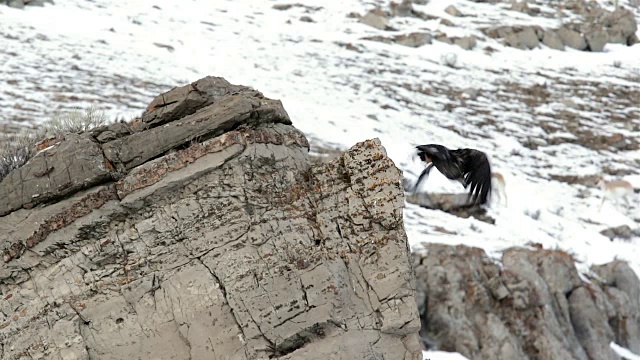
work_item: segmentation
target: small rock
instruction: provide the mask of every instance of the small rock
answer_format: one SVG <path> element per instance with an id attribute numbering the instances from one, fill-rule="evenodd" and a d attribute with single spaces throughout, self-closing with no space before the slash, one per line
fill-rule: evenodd
<path id="1" fill-rule="evenodd" d="M 406 35 L 402 35 L 395 37 L 395 41 L 399 44 L 410 47 L 418 47 L 422 46 L 426 44 L 432 44 L 432 36 L 428 33 L 422 33 L 416 32 Z"/>
<path id="2" fill-rule="evenodd" d="M 101 143 L 105 143 L 116 139 L 117 138 L 116 134 L 112 131 L 107 130 L 107 131 L 102 132 L 97 138 L 97 140 Z"/>
<path id="3" fill-rule="evenodd" d="M 509 295 L 509 291 L 506 287 L 500 280 L 500 278 L 496 276 L 497 277 L 491 278 L 488 282 L 488 286 L 494 298 L 498 300 L 501 300 L 505 298 Z"/>
<path id="4" fill-rule="evenodd" d="M 379 11 L 372 10 L 359 20 L 364 24 L 381 30 L 385 30 L 388 28 L 388 24 L 389 20 L 386 16 L 380 15 Z"/>
<path id="5" fill-rule="evenodd" d="M 282 11 L 287 10 L 295 6 L 295 4 L 276 4 L 275 6 L 274 4 L 272 8 L 278 10 Z"/>
<path id="6" fill-rule="evenodd" d="M 438 33 L 435 37 L 435 40 L 449 44 L 453 44 L 453 42 L 452 38 L 449 38 L 446 34 L 442 33 Z"/>
<path id="7" fill-rule="evenodd" d="M 466 50 L 470 50 L 474 48 L 477 44 L 477 41 L 475 36 L 465 36 L 467 37 L 453 38 L 453 42 L 456 46 L 457 45 Z"/>
<path id="8" fill-rule="evenodd" d="M 162 48 L 164 48 L 170 52 L 176 51 L 174 50 L 176 49 L 172 46 L 167 44 L 157 43 L 152 43 L 156 46 Z"/>
<path id="9" fill-rule="evenodd" d="M 534 16 L 540 13 L 540 9 L 536 7 L 532 8 L 528 6 L 528 2 L 525 0 L 521 1 L 523 2 L 516 2 L 512 3 L 511 9 L 515 11 L 519 11 L 520 12 L 525 13 L 531 16 Z"/>
<path id="10" fill-rule="evenodd" d="M 629 240 L 634 234 L 631 228 L 627 225 L 623 225 L 621 226 L 608 228 L 599 232 L 606 237 L 608 237 L 612 242 L 615 238 L 619 238 L 625 240 Z"/>
<path id="11" fill-rule="evenodd" d="M 314 23 L 315 22 L 311 17 L 307 16 L 302 16 L 299 20 L 302 22 Z"/>
<path id="12" fill-rule="evenodd" d="M 446 8 L 445 7 L 445 12 L 450 15 L 453 16 L 458 17 L 462 17 L 463 15 L 455 6 L 451 5 Z"/>
<path id="13" fill-rule="evenodd" d="M 441 24 L 443 25 L 452 27 L 455 26 L 453 22 L 447 19 L 443 18 L 441 18 L 440 21 Z"/>
<path id="14" fill-rule="evenodd" d="M 394 42 L 393 39 L 386 37 L 378 35 L 374 36 L 370 36 L 361 38 L 361 40 L 366 40 L 380 42 L 387 44 L 391 44 Z"/>

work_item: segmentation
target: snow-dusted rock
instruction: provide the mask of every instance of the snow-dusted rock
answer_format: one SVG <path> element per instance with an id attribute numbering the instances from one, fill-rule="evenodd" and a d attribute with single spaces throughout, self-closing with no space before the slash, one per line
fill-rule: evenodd
<path id="1" fill-rule="evenodd" d="M 506 44 L 510 45 L 509 46 L 521 49 L 532 49 L 538 47 L 539 43 L 539 40 L 534 29 L 531 27 L 526 27 L 521 30 L 523 31 L 514 32 L 509 35 L 505 38 Z"/>
<path id="2" fill-rule="evenodd" d="M 447 6 L 444 11 L 448 14 L 455 17 L 459 17 L 463 16 L 462 12 L 459 11 L 455 6 L 451 5 Z"/>
<path id="3" fill-rule="evenodd" d="M 370 11 L 358 20 L 362 23 L 380 30 L 387 30 L 388 26 L 389 20 L 382 10 L 378 9 L 375 9 Z"/>

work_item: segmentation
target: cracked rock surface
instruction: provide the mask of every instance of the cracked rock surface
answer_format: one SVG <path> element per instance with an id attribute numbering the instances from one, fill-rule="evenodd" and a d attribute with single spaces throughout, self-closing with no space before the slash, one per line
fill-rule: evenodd
<path id="1" fill-rule="evenodd" d="M 0 197 L 10 199 L 0 204 L 0 344 L 0 358 L 113 359 L 420 359 L 419 320 L 411 261 L 402 220 L 403 195 L 400 173 L 377 139 L 363 141 L 330 162 L 310 165 L 307 138 L 293 126 L 281 103 L 249 88 L 232 85 L 220 78 L 209 77 L 158 96 L 138 123 L 109 125 L 83 134 L 72 134 L 38 145 L 43 148 L 30 162 L 0 181 Z"/>

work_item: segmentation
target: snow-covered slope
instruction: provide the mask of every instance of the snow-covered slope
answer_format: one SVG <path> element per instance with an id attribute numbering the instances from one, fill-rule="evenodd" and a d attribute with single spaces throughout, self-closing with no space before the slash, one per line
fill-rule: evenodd
<path id="1" fill-rule="evenodd" d="M 296 1 L 297 5 L 281 11 L 272 7 L 287 1 L 227 0 L 148 1 L 66 0 L 51 6 L 18 10 L 0 5 L 0 128 L 42 121 L 58 109 L 85 108 L 94 103 L 116 117 L 133 118 L 159 93 L 208 75 L 222 76 L 232 83 L 253 86 L 269 97 L 281 99 L 297 127 L 304 131 L 317 147 L 346 148 L 363 139 L 379 137 L 398 166 L 410 174 L 418 174 L 423 167 L 412 155 L 413 145 L 436 142 L 452 148 L 472 147 L 489 153 L 494 169 L 505 175 L 509 205 L 495 205 L 489 212 L 497 221 L 493 225 L 407 204 L 405 214 L 406 229 L 412 246 L 418 249 L 423 241 L 478 246 L 495 255 L 507 247 L 535 242 L 575 254 L 578 268 L 585 272 L 590 264 L 625 258 L 640 275 L 640 239 L 611 241 L 598 233 L 605 228 L 625 224 L 637 229 L 640 208 L 636 198 L 629 212 L 608 202 L 599 210 L 602 193 L 596 188 L 552 180 L 558 176 L 600 174 L 604 168 L 622 175 L 640 189 L 640 151 L 635 150 L 640 139 L 640 46 L 607 45 L 603 53 L 552 50 L 545 47 L 529 51 L 508 48 L 480 33 L 480 26 L 532 24 L 555 28 L 569 17 L 579 19 L 578 15 L 567 13 L 567 17 L 532 16 L 510 10 L 508 4 L 477 3 L 461 0 L 438 0 L 414 9 L 451 21 L 454 26 L 443 25 L 439 19 L 393 18 L 389 24 L 403 33 L 416 31 L 443 32 L 451 36 L 475 35 L 481 39 L 473 51 L 436 41 L 419 49 L 362 40 L 366 36 L 390 34 L 365 25 L 346 15 L 354 11 L 362 15 L 376 5 L 387 6 L 383 1 Z M 425 186 L 430 191 L 464 191 L 434 171 Z M 624 151 L 597 145 L 599 139 L 618 134 L 628 145 Z M 557 1 L 539 1 L 543 13 L 553 14 Z M 452 17 L 443 10 L 452 3 L 467 17 Z"/>

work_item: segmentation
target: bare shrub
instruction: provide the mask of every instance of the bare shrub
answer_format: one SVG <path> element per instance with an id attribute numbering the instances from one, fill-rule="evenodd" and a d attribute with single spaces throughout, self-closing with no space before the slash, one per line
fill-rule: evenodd
<path id="1" fill-rule="evenodd" d="M 104 112 L 100 111 L 94 107 L 91 107 L 83 112 L 77 109 L 67 113 L 55 113 L 51 120 L 44 124 L 47 132 L 57 135 L 67 133 L 71 133 L 84 132 L 106 124 L 108 119 Z"/>
<path id="2" fill-rule="evenodd" d="M 26 129 L 16 135 L 7 135 L 3 138 L 0 138 L 0 181 L 4 178 L 12 171 L 27 163 L 36 153 L 35 145 L 40 141 L 48 137 L 53 137 L 69 133 L 75 133 L 84 132 L 100 126 L 105 125 L 108 121 L 106 114 L 92 106 L 88 109 L 84 111 L 76 110 L 66 113 L 57 113 L 48 121 L 44 123 L 37 129 Z"/>

